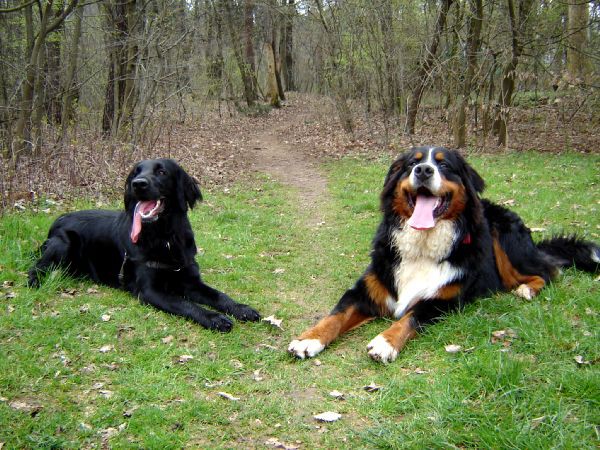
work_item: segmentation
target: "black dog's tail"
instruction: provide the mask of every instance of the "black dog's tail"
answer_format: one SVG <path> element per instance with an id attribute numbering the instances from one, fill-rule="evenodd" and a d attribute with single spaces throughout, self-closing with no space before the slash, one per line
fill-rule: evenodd
<path id="1" fill-rule="evenodd" d="M 537 244 L 537 248 L 542 252 L 552 258 L 554 263 L 560 267 L 565 267 L 574 266 L 578 269 L 593 273 L 600 269 L 600 246 L 590 241 L 584 240 L 575 236 L 557 236 L 542 241 Z"/>

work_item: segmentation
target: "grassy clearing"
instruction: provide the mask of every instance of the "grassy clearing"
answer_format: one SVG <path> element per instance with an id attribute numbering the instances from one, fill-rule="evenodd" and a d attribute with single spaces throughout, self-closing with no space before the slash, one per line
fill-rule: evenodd
<path id="1" fill-rule="evenodd" d="M 592 277 L 570 270 L 531 303 L 505 294 L 482 300 L 430 328 L 422 337 L 410 343 L 396 362 L 386 366 L 368 360 L 365 344 L 389 324 L 382 319 L 345 335 L 315 360 L 293 361 L 285 352 L 288 341 L 327 312 L 366 266 L 371 237 L 379 219 L 377 196 L 389 162 L 373 163 L 349 159 L 326 166 L 332 196 L 324 225 L 308 229 L 295 201 L 297 193 L 261 178 L 251 185 L 241 185 L 227 193 L 213 194 L 191 214 L 205 280 L 237 299 L 284 320 L 282 331 L 264 323 L 236 325 L 231 334 L 217 334 L 144 306 L 126 294 L 53 274 L 39 291 L 26 290 L 24 273 L 56 212 L 49 215 L 14 214 L 0 219 L 0 283 L 4 283 L 0 313 L 0 439 L 5 448 L 67 448 L 118 447 L 171 448 L 191 447 L 242 448 L 264 447 L 269 438 L 304 448 L 376 447 L 393 448 L 597 448 L 600 419 L 600 375 L 596 364 L 578 365 L 573 358 L 578 355 L 596 363 L 600 358 L 598 343 L 599 285 Z M 575 154 L 549 155 L 529 154 L 473 157 L 471 161 L 488 181 L 487 197 L 513 205 L 531 227 L 547 229 L 538 236 L 564 230 L 574 231 L 599 240 L 600 158 Z M 311 416 L 329 410 L 340 412 L 343 419 L 330 425 L 317 424 Z M 517 335 L 492 343 L 492 331 L 511 328 Z M 447 354 L 443 345 L 457 343 L 470 351 Z M 334 389 L 345 393 L 345 400 L 335 400 L 327 394 Z M 383 389 L 369 394 L 362 387 L 373 382 Z M 222 390 L 241 399 L 233 402 L 217 395 Z M 35 409 L 37 413 L 13 408 L 17 402 Z"/>

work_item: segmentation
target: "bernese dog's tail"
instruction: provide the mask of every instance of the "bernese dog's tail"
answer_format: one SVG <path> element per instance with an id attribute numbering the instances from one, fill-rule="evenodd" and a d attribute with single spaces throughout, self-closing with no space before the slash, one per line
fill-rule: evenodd
<path id="1" fill-rule="evenodd" d="M 537 248 L 543 253 L 551 257 L 554 263 L 560 267 L 568 267 L 573 266 L 583 271 L 594 273 L 600 270 L 600 246 L 590 241 L 587 241 L 575 236 L 556 236 L 549 239 L 543 240 L 537 244 Z"/>

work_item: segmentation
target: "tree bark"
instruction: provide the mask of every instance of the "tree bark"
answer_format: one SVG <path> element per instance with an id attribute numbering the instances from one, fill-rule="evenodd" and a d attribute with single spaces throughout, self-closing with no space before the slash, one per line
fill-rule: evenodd
<path id="1" fill-rule="evenodd" d="M 234 16 L 234 7 L 233 0 L 223 0 L 226 26 L 227 26 L 233 50 L 234 56 L 238 66 L 242 80 L 244 92 L 244 96 L 248 107 L 253 108 L 257 100 L 256 81 L 255 73 L 252 69 L 248 61 L 246 61 L 242 52 L 241 43 Z"/>
<path id="2" fill-rule="evenodd" d="M 411 98 L 408 108 L 405 132 L 410 135 L 414 135 L 416 119 L 421 99 L 433 66 L 440 40 L 445 28 L 446 20 L 449 9 L 454 0 L 441 0 L 441 3 L 432 38 L 431 43 L 425 47 L 423 55 L 417 71 L 417 83 L 412 91 Z"/>
<path id="3" fill-rule="evenodd" d="M 587 36 L 589 16 L 589 6 L 588 2 L 577 0 L 568 0 L 567 51 L 567 71 L 571 80 L 582 79 L 587 75 L 590 65 L 585 53 L 588 43 L 588 36 Z"/>
<path id="4" fill-rule="evenodd" d="M 516 69 L 518 65 L 519 59 L 523 51 L 523 44 L 526 22 L 534 0 L 519 0 L 518 11 L 518 15 L 515 9 L 514 0 L 507 0 L 507 5 L 511 35 L 511 57 L 505 65 L 503 69 L 503 74 L 497 106 L 496 117 L 493 127 L 494 134 L 498 137 L 498 145 L 504 146 L 508 146 L 508 126 L 516 76 Z"/>
<path id="5" fill-rule="evenodd" d="M 74 111 L 73 104 L 77 90 L 75 86 L 75 77 L 77 69 L 79 50 L 79 44 L 82 32 L 83 12 L 83 7 L 78 7 L 76 13 L 74 28 L 71 44 L 71 50 L 68 58 L 67 67 L 63 89 L 63 95 L 61 109 L 61 139 L 65 139 L 70 122 L 74 115 Z"/>
<path id="6" fill-rule="evenodd" d="M 481 43 L 480 37 L 482 28 L 483 16 L 483 4 L 482 0 L 469 0 L 470 11 L 469 9 L 468 27 L 466 49 L 466 55 L 467 69 L 464 76 L 462 91 L 457 100 L 457 114 L 454 129 L 454 144 L 456 148 L 461 148 L 466 145 L 467 135 L 467 129 L 466 125 L 468 101 L 470 96 L 473 79 L 477 66 L 477 55 L 479 51 Z"/>

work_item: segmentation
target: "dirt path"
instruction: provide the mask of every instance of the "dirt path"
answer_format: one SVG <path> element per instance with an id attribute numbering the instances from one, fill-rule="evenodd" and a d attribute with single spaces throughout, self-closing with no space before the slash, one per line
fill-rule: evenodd
<path id="1" fill-rule="evenodd" d="M 285 130 L 276 128 L 272 130 L 263 130 L 256 133 L 250 141 L 252 148 L 252 169 L 269 175 L 278 181 L 294 188 L 298 191 L 298 207 L 307 226 L 315 227 L 324 222 L 325 214 L 325 207 L 329 197 L 327 186 L 327 180 L 319 170 L 317 162 L 299 146 L 295 146 L 285 141 Z"/>

